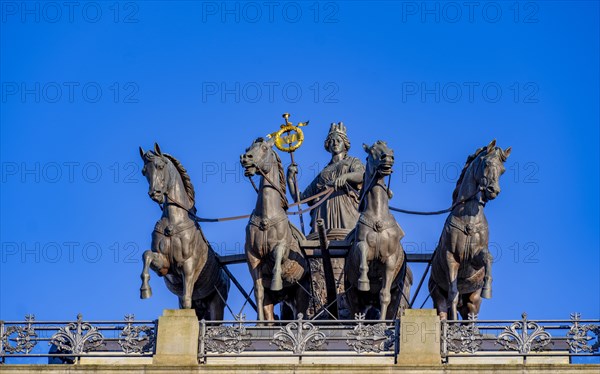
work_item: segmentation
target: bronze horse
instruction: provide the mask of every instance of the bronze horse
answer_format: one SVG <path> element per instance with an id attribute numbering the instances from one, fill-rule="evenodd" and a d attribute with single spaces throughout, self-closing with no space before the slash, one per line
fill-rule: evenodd
<path id="1" fill-rule="evenodd" d="M 179 161 L 170 155 L 162 153 L 159 147 L 156 143 L 153 151 L 144 152 L 140 146 L 140 155 L 145 163 L 142 172 L 149 182 L 148 194 L 152 200 L 159 204 L 163 212 L 161 219 L 157 222 L 152 233 L 152 249 L 143 253 L 144 266 L 141 276 L 143 282 L 140 290 L 142 299 L 149 298 L 151 294 L 149 268 L 163 276 L 168 289 L 179 297 L 179 307 L 185 309 L 194 308 L 199 319 L 222 320 L 230 283 L 229 279 L 220 267 L 216 255 L 210 247 L 195 219 L 195 194 L 193 186 L 187 173 Z"/>
<path id="2" fill-rule="evenodd" d="M 259 320 L 275 320 L 274 305 L 283 301 L 291 307 L 295 316 L 299 313 L 306 314 L 310 295 L 306 293 L 310 286 L 309 280 L 308 263 L 300 250 L 299 241 L 303 236 L 289 221 L 286 213 L 288 206 L 286 195 L 286 182 L 280 158 L 272 148 L 274 141 L 258 138 L 240 157 L 240 161 L 245 170 L 245 175 L 251 177 L 256 173 L 261 176 L 256 205 L 246 227 L 245 251 L 250 272 L 253 280 Z"/>
<path id="3" fill-rule="evenodd" d="M 353 244 L 348 254 L 345 264 L 345 273 L 346 293 L 353 313 L 365 313 L 370 309 L 369 305 L 379 309 L 379 320 L 395 319 L 398 308 L 402 300 L 405 279 L 409 279 L 404 251 L 400 241 L 405 234 L 389 210 L 389 200 L 391 194 L 383 179 L 392 173 L 394 154 L 384 141 L 378 141 L 372 146 L 363 145 L 364 150 L 368 153 L 366 168 L 359 206 L 360 217 L 354 230 L 349 234 L 349 238 L 353 238 Z"/>
<path id="4" fill-rule="evenodd" d="M 441 319 L 457 319 L 459 311 L 463 319 L 467 319 L 470 313 L 477 315 L 480 309 L 482 298 L 491 298 L 491 268 L 492 258 L 488 250 L 489 237 L 487 220 L 484 213 L 484 207 L 487 202 L 496 198 L 500 192 L 499 179 L 506 169 L 502 166 L 511 152 L 511 146 L 504 150 L 496 146 L 496 141 L 494 140 L 485 147 L 479 148 L 474 154 L 469 156 L 458 180 L 453 195 L 453 208 L 446 221 L 437 247 L 432 260 L 432 271 L 428 286 L 434 305 Z"/>

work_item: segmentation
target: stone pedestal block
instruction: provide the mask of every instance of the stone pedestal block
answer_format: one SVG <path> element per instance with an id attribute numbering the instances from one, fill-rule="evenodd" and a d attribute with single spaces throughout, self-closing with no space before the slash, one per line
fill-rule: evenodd
<path id="1" fill-rule="evenodd" d="M 441 365 L 441 322 L 434 309 L 406 309 L 400 321 L 400 350 L 398 358 L 398 364 L 405 365 Z"/>
<path id="2" fill-rule="evenodd" d="M 180 365 L 185 366 L 194 365 L 198 365 L 198 353 L 199 323 L 196 315 L 194 309 L 180 309 L 176 310 L 164 310 L 163 315 L 159 317 L 158 326 L 156 348 L 156 353 L 153 358 L 153 364 L 162 365 Z"/>

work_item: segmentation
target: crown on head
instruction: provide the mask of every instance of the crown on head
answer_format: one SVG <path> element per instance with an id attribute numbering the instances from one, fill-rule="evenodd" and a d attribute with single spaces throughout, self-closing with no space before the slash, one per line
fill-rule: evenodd
<path id="1" fill-rule="evenodd" d="M 344 135 L 346 135 L 347 130 L 343 122 L 338 122 L 340 123 L 332 123 L 330 127 L 329 134 L 330 135 L 337 133 Z"/>

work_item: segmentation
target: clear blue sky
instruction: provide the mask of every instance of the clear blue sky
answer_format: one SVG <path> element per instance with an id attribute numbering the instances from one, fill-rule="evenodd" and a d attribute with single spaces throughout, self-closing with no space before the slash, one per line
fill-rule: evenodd
<path id="1" fill-rule="evenodd" d="M 177 308 L 176 299 L 153 272 L 151 282 L 155 295 L 149 300 L 139 300 L 141 253 L 149 247 L 151 230 L 161 211 L 148 197 L 137 147 L 151 148 L 155 141 L 185 165 L 196 187 L 198 214 L 208 217 L 248 214 L 256 198 L 239 165 L 239 156 L 254 138 L 279 129 L 282 113 L 291 112 L 293 122 L 309 120 L 305 144 L 295 155 L 302 171 L 301 188 L 330 160 L 322 145 L 331 121 L 342 121 L 348 126 L 353 156 L 365 158 L 360 145 L 385 139 L 396 152 L 392 205 L 406 209 L 437 210 L 449 206 L 457 173 L 470 153 L 495 138 L 501 147 L 514 147 L 501 182 L 502 194 L 486 206 L 494 264 L 494 298 L 483 302 L 480 318 L 518 319 L 524 310 L 533 318 L 568 318 L 571 312 L 581 312 L 584 318 L 600 318 L 599 185 L 599 9 L 596 1 L 482 2 L 471 8 L 460 2 L 283 2 L 266 5 L 262 2 L 82 2 L 72 8 L 60 2 L 1 2 L 1 197 L 0 320 L 22 320 L 27 312 L 41 320 L 74 319 L 79 311 L 88 319 L 120 319 L 128 312 L 145 319 L 156 319 L 164 308 Z M 396 215 L 406 234 L 403 241 L 407 252 L 432 252 L 446 218 Z M 206 235 L 222 254 L 242 253 L 246 221 L 202 225 Z M 249 278 L 245 264 L 231 268 L 249 290 Z M 236 313 L 244 302 L 233 288 L 229 300 Z M 412 265 L 417 280 L 425 267 Z"/>

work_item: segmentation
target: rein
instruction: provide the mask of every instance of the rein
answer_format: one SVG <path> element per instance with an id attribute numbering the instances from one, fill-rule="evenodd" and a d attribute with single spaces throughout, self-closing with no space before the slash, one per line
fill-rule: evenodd
<path id="1" fill-rule="evenodd" d="M 397 208 L 390 206 L 389 209 L 393 211 L 407 214 L 418 215 L 438 215 L 451 212 L 454 208 L 467 202 L 471 200 L 476 197 L 476 195 L 481 191 L 477 190 L 476 192 L 467 198 L 458 201 L 448 208 L 443 210 L 433 211 L 416 211 L 408 210 Z"/>
<path id="2" fill-rule="evenodd" d="M 396 212 L 415 215 L 438 215 L 451 212 L 455 208 L 460 205 L 464 204 L 477 196 L 477 194 L 485 188 L 487 183 L 482 183 L 476 191 L 471 196 L 456 202 L 446 209 L 435 211 L 419 211 L 407 210 L 389 206 L 389 209 Z M 171 204 L 176 206 L 186 211 L 193 220 L 197 222 L 223 222 L 244 219 L 251 217 L 251 214 L 216 218 L 207 218 L 199 217 L 193 212 L 175 200 L 171 198 L 165 193 L 165 202 L 164 206 Z M 288 211 L 285 213 L 289 216 L 307 213 L 315 209 L 325 202 L 335 190 L 329 186 L 317 194 L 292 204 L 287 207 L 290 208 L 306 203 L 321 197 L 320 201 L 307 209 L 300 210 L 292 212 Z M 282 191 L 274 185 L 270 178 L 257 168 L 266 181 L 269 182 L 271 187 L 278 191 L 280 195 L 284 196 Z M 376 178 L 372 178 L 369 182 L 369 190 L 377 185 Z M 249 177 L 251 183 L 257 194 L 259 191 L 251 177 Z M 391 183 L 391 174 L 388 180 L 388 187 L 380 186 L 389 192 L 389 186 Z M 359 208 L 362 201 L 366 192 L 361 197 L 359 203 Z M 163 205 L 159 205 L 162 211 L 164 209 Z"/>
<path id="3" fill-rule="evenodd" d="M 386 192 L 388 196 L 388 198 L 390 197 L 389 192 L 389 185 L 391 181 L 391 174 L 390 174 L 388 182 L 388 186 L 381 185 L 377 180 L 376 174 L 379 174 L 379 170 L 376 170 L 374 175 L 373 176 L 369 181 L 368 185 L 363 186 L 363 189 L 361 189 L 360 194 L 359 202 L 358 206 L 360 211 L 362 204 L 363 201 L 368 192 L 370 192 L 374 187 L 379 186 L 383 188 Z"/>
<path id="4" fill-rule="evenodd" d="M 408 210 L 397 208 L 390 206 L 389 209 L 393 211 L 407 214 L 418 215 L 438 215 L 451 212 L 455 208 L 460 205 L 464 204 L 477 196 L 477 194 L 485 189 L 490 182 L 484 176 L 481 181 L 478 185 L 479 188 L 470 196 L 454 203 L 448 208 L 443 210 L 433 211 L 416 211 Z M 481 163 L 477 165 L 476 173 L 482 164 Z M 390 183 L 391 181 L 391 174 L 390 176 Z"/>
<path id="5" fill-rule="evenodd" d="M 182 204 L 171 198 L 165 193 L 166 198 L 164 206 L 171 204 L 185 210 L 194 221 L 199 222 L 221 222 L 237 220 L 248 218 L 252 215 L 251 214 L 245 215 L 225 217 L 215 218 L 205 218 L 199 217 L 189 209 L 182 205 Z M 297 215 L 309 212 L 315 209 L 327 200 L 327 199 L 335 190 L 331 187 L 326 187 L 326 189 L 315 195 L 290 205 L 289 207 L 292 207 L 303 204 L 323 196 L 321 200 L 307 209 L 293 212 L 286 212 L 287 215 Z M 164 209 L 163 205 L 159 205 L 162 211 Z"/>
<path id="6" fill-rule="evenodd" d="M 255 165 L 257 172 L 270 184 L 269 186 L 277 191 L 285 202 L 287 203 L 287 197 L 280 188 L 276 187 L 276 186 L 266 173 L 262 172 L 262 171 L 259 167 Z M 249 177 L 253 185 L 254 186 L 255 186 L 251 177 Z M 257 188 L 257 193 L 259 192 Z"/>

